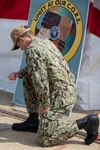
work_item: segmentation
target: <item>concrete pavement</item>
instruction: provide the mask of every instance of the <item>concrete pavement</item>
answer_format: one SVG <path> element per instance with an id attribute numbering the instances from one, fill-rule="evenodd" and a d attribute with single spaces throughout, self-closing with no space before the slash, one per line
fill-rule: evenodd
<path id="1" fill-rule="evenodd" d="M 0 95 L 0 149 L 3 150 L 40 150 L 95 150 L 100 150 L 100 140 L 97 141 L 89 146 L 85 145 L 84 142 L 84 138 L 85 138 L 82 133 L 82 135 L 77 135 L 74 137 L 68 140 L 64 145 L 60 145 L 46 148 L 41 147 L 38 145 L 37 140 L 36 138 L 37 134 L 29 132 L 21 132 L 13 131 L 11 128 L 12 123 L 16 122 L 20 122 L 24 120 L 27 116 L 26 108 L 24 107 L 19 106 L 15 105 L 12 105 L 11 101 L 12 99 L 12 94 L 3 92 L 1 90 Z M 74 118 L 74 120 L 84 116 L 87 114 L 91 113 L 89 112 L 79 112 L 74 110 L 71 117 L 72 121 Z"/>

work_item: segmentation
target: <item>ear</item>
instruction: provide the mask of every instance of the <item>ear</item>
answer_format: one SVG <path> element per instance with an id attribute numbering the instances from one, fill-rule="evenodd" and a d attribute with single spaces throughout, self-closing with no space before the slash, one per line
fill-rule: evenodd
<path id="1" fill-rule="evenodd" d="M 19 37 L 20 41 L 22 41 L 23 43 L 24 39 L 23 37 Z"/>

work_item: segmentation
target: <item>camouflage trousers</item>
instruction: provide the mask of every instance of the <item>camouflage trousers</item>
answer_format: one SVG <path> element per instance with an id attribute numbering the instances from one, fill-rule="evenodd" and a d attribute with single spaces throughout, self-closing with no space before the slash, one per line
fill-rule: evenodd
<path id="1" fill-rule="evenodd" d="M 63 108 L 66 110 L 71 111 L 75 103 L 76 99 L 76 91 L 74 87 L 75 86 L 68 86 L 64 83 L 61 81 L 55 81 L 54 83 L 50 81 L 49 90 L 50 88 L 50 95 L 49 95 L 51 100 L 50 101 L 50 106 L 51 104 L 50 108 L 53 110 L 56 110 L 62 107 Z M 41 102 L 39 95 L 39 90 L 36 94 L 36 92 L 34 88 L 34 84 L 33 86 L 31 78 L 24 78 L 23 82 L 24 96 L 25 101 L 27 110 L 29 113 L 38 112 L 38 109 Z M 46 99 L 45 102 L 46 104 Z"/>
<path id="2" fill-rule="evenodd" d="M 72 137 L 76 134 L 77 134 L 78 130 L 79 130 L 77 126 L 76 122 L 71 121 L 63 114 L 65 114 L 65 110 L 63 108 L 62 110 L 56 111 L 51 110 L 46 113 L 40 117 L 39 127 L 37 135 L 37 138 L 40 145 L 45 147 L 49 146 L 53 146 L 54 145 L 59 144 L 66 141 L 68 139 Z M 39 102 L 36 96 L 36 94 L 33 86 L 31 80 L 30 80 L 26 78 L 25 79 L 23 83 L 24 91 L 24 95 L 26 106 L 28 113 L 38 112 Z M 64 120 L 63 118 L 64 116 Z"/>
<path id="3" fill-rule="evenodd" d="M 30 113 L 36 112 L 37 114 L 39 105 L 40 104 L 39 101 L 36 96 L 36 93 L 32 84 L 32 83 L 31 79 L 27 78 L 24 78 L 23 80 L 23 84 L 24 96 L 26 107 L 26 108 L 29 114 Z"/>
<path id="4" fill-rule="evenodd" d="M 74 122 L 68 119 L 64 114 L 65 113 L 61 113 L 52 111 L 49 111 L 43 115 L 40 119 L 40 122 L 38 132 L 38 141 L 41 146 L 45 147 L 52 146 L 63 143 L 64 142 L 68 139 L 74 136 L 79 130 L 77 126 L 76 122 Z"/>

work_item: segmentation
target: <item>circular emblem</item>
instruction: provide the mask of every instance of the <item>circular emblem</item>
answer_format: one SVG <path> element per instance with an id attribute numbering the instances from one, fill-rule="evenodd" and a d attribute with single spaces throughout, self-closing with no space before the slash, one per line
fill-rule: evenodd
<path id="1" fill-rule="evenodd" d="M 64 12 L 64 14 L 66 14 L 65 16 L 67 16 L 67 15 L 69 16 L 67 17 L 72 16 L 71 20 L 75 22 L 75 28 L 76 32 L 75 35 L 74 40 L 71 39 L 73 42 L 71 46 L 68 50 L 68 52 L 67 50 L 66 52 L 67 46 L 65 47 L 66 49 L 65 48 L 66 53 L 64 54 L 64 58 L 67 62 L 72 59 L 78 50 L 78 49 L 80 45 L 83 33 L 83 29 L 82 18 L 80 13 L 76 6 L 71 2 L 69 1 L 71 0 L 50 0 L 46 2 L 42 5 L 41 6 L 37 11 L 34 16 L 31 23 L 30 27 L 32 30 L 34 34 L 37 28 L 38 30 L 39 28 L 40 24 L 43 17 L 41 19 L 41 16 L 45 16 L 44 15 L 45 12 L 50 10 L 50 9 L 54 10 L 52 8 L 60 7 L 62 13 L 64 9 Z M 60 34 L 62 33 L 57 26 L 53 26 L 50 31 L 49 35 L 52 40 L 57 40 L 55 39 L 59 38 Z M 69 12 L 68 13 L 65 13 L 65 12 Z M 67 14 L 71 14 L 72 15 L 69 15 Z M 61 17 L 63 16 L 62 14 Z M 37 26 L 38 24 L 39 26 Z"/>
<path id="2" fill-rule="evenodd" d="M 57 26 L 53 26 L 50 31 L 50 39 L 55 40 L 59 37 L 60 33 L 60 31 L 58 27 Z"/>

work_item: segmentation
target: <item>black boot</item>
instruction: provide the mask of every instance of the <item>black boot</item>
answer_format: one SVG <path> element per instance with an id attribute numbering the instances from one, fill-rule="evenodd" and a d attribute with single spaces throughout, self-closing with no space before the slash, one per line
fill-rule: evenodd
<path id="1" fill-rule="evenodd" d="M 84 129 L 87 133 L 87 137 L 85 139 L 85 144 L 89 145 L 93 143 L 97 138 L 98 136 L 99 122 L 99 118 L 97 114 L 92 114 L 90 115 L 89 115 L 81 119 L 77 120 L 76 121 L 79 128 L 80 129 Z"/>
<path id="2" fill-rule="evenodd" d="M 37 133 L 39 122 L 38 114 L 36 113 L 30 113 L 29 116 L 24 122 L 20 123 L 15 123 L 12 125 L 12 129 L 18 131 L 28 131 L 32 132 Z"/>

